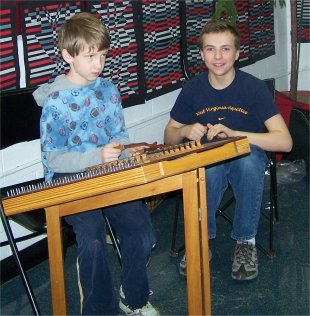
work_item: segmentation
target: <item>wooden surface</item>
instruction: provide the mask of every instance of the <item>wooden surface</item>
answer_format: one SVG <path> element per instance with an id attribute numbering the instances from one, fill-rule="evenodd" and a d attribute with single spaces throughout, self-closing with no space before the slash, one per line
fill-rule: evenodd
<path id="1" fill-rule="evenodd" d="M 250 149 L 247 138 L 239 138 L 207 151 L 194 152 L 176 159 L 151 163 L 139 167 L 89 179 L 67 183 L 63 185 L 3 199 L 4 212 L 7 216 L 45 207 L 46 215 L 47 229 L 53 310 L 54 315 L 63 315 L 67 313 L 65 289 L 61 225 L 61 217 L 86 211 L 176 190 L 182 190 L 183 196 L 186 256 L 187 260 L 187 285 L 188 311 L 189 315 L 211 315 L 211 306 L 207 220 L 205 171 L 203 167 L 232 158 L 249 153 Z"/>

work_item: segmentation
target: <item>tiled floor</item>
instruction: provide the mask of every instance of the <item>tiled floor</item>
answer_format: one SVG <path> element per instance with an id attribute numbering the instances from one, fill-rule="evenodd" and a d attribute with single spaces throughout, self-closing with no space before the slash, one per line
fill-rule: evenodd
<path id="1" fill-rule="evenodd" d="M 308 177 L 301 181 L 293 184 L 279 184 L 279 199 L 280 221 L 275 227 L 275 246 L 276 256 L 271 260 L 259 251 L 259 275 L 256 280 L 248 282 L 238 282 L 231 279 L 231 254 L 235 243 L 229 238 L 230 232 L 230 226 L 222 219 L 218 219 L 218 238 L 210 244 L 212 250 L 211 273 L 212 315 L 309 315 L 309 190 Z M 149 268 L 150 285 L 154 293 L 150 300 L 160 311 L 162 315 L 187 315 L 186 278 L 178 274 L 178 262 L 180 258 L 174 258 L 169 255 L 175 200 L 171 197 L 165 200 L 151 215 L 158 238 L 157 245 L 153 252 Z M 27 315 L 33 314 L 20 279 L 16 277 L 1 286 L 1 315 Z M 47 261 L 28 271 L 29 278 L 32 285 L 42 314 L 47 315 L 52 313 L 50 294 L 49 272 Z M 65 263 L 67 290 L 68 314 L 79 314 L 79 300 L 75 265 L 76 257 L 76 249 L 74 245 L 68 249 Z M 119 272 L 120 268 L 112 246 L 109 255 L 115 281 L 115 288 L 119 289 Z M 257 240 L 262 243 L 266 243 L 266 236 L 267 222 L 262 218 Z M 178 243 L 182 244 L 182 217 L 179 223 Z"/>

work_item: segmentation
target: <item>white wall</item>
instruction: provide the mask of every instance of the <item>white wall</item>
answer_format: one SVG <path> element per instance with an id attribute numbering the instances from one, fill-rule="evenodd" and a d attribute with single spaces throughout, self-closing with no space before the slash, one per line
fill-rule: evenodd
<path id="1" fill-rule="evenodd" d="M 142 141 L 163 143 L 164 128 L 169 119 L 169 112 L 174 103 L 179 91 L 177 90 L 173 92 L 149 101 L 144 104 L 125 109 L 125 115 L 126 123 L 132 142 L 138 142 Z M 275 14 L 276 55 L 270 57 L 242 69 L 262 79 L 272 77 L 276 79 L 276 90 L 285 91 L 289 89 L 290 63 L 290 44 L 289 40 L 290 32 L 290 15 L 289 8 L 282 8 L 276 7 Z M 4 150 L 0 151 L 0 187 L 2 187 L 42 177 L 43 176 L 42 167 L 40 160 L 40 151 L 39 140 L 31 142 L 18 144 Z M 299 83 L 298 87 L 303 90 L 310 90 L 309 85 L 309 74 L 310 62 L 308 57 L 310 48 L 309 44 L 302 44 L 301 53 Z M 4 258 L 10 254 L 8 247 L 1 247 L 0 259 Z M 14 234 L 22 235 L 24 232 L 17 224 L 13 224 Z M 6 240 L 2 227 L 0 225 L 0 241 Z M 27 245 L 23 243 L 20 247 L 21 249 Z"/>

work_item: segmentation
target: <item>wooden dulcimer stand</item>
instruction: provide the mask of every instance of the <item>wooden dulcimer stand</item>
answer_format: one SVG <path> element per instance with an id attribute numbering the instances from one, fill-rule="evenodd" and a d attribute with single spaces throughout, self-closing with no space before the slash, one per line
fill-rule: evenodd
<path id="1" fill-rule="evenodd" d="M 191 142 L 175 146 L 167 147 L 147 152 L 138 156 L 90 168 L 81 174 L 40 184 L 35 187 L 20 187 L 17 191 L 7 192 L 8 196 L 2 199 L 5 215 L 9 216 L 41 208 L 45 208 L 46 216 L 53 311 L 54 315 L 65 315 L 67 311 L 66 303 L 61 226 L 61 218 L 65 216 L 155 195 L 182 189 L 183 195 L 186 257 L 187 261 L 188 314 L 193 315 L 211 315 L 211 303 L 209 265 L 207 219 L 205 173 L 204 167 L 219 162 L 246 154 L 250 152 L 249 144 L 246 136 L 215 141 L 203 145 L 198 142 Z"/>

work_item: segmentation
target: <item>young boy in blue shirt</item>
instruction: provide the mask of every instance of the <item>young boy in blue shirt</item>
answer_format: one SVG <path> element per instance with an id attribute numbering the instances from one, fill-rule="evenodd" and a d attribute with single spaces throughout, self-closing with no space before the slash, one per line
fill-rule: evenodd
<path id="1" fill-rule="evenodd" d="M 52 84 L 44 84 L 33 93 L 39 106 L 43 106 L 40 124 L 41 136 L 42 158 L 46 181 L 70 173 L 82 172 L 88 167 L 117 160 L 131 153 L 123 152 L 116 146 L 129 143 L 128 133 L 126 129 L 119 91 L 112 83 L 100 77 L 104 67 L 110 43 L 110 38 L 106 27 L 95 15 L 88 13 L 78 13 L 63 24 L 59 32 L 59 46 L 63 58 L 71 67 L 66 75 L 59 75 Z M 85 315 L 117 315 L 120 308 L 125 314 L 159 315 L 158 311 L 148 302 L 149 290 L 147 274 L 147 265 L 155 239 L 148 210 L 140 200 L 68 216 L 64 219 L 72 226 L 76 236 L 78 251 L 78 272 L 81 301 L 81 313 Z M 116 296 L 106 256 L 106 229 L 102 211 L 106 215 L 119 237 L 122 254 L 122 263 L 120 299 Z"/>

